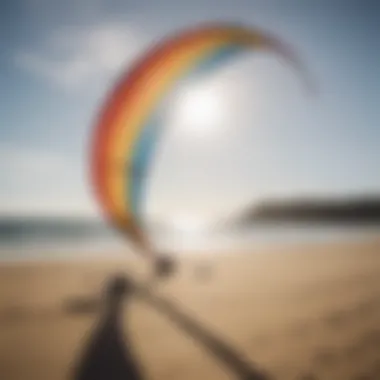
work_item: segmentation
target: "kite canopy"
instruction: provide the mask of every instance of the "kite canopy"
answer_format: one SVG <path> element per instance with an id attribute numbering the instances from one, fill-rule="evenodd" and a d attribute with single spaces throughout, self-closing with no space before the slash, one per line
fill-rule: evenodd
<path id="1" fill-rule="evenodd" d="M 92 155 L 92 174 L 94 186 L 99 203 L 109 220 L 127 234 L 142 250 L 149 250 L 141 225 L 141 209 L 147 180 L 155 149 L 164 128 L 163 115 L 165 102 L 178 84 L 186 80 L 192 80 L 199 75 L 205 75 L 239 54 L 252 50 L 271 50 L 287 60 L 298 70 L 304 73 L 298 60 L 283 43 L 259 30 L 231 24 L 217 23 L 186 30 L 167 39 L 144 54 L 118 82 L 104 104 L 96 124 Z"/>

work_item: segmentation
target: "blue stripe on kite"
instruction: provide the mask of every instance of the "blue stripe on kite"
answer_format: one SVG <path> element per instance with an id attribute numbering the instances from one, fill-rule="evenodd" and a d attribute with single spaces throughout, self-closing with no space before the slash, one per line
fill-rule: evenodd
<path id="1" fill-rule="evenodd" d="M 162 135 L 163 130 L 162 126 L 162 122 L 164 114 L 162 107 L 169 95 L 168 92 L 164 97 L 148 121 L 142 129 L 142 131 L 134 146 L 134 152 L 131 159 L 126 168 L 126 176 L 133 176 L 129 184 L 129 188 L 131 196 L 130 200 L 132 205 L 132 213 L 137 220 L 141 222 L 142 212 L 142 202 L 145 195 L 148 170 L 153 156 L 157 147 L 159 139 Z M 184 77 L 184 78 L 175 84 L 176 89 L 189 81 L 199 80 L 211 71 L 219 67 L 221 64 L 234 57 L 245 48 L 241 46 L 235 45 L 230 45 L 220 49 L 201 62 Z M 132 170 L 132 175 L 129 171 Z"/>
<path id="2" fill-rule="evenodd" d="M 150 118 L 150 119 L 144 127 L 134 149 L 134 153 L 132 157 L 131 167 L 132 173 L 132 179 L 130 183 L 130 192 L 131 196 L 130 200 L 132 205 L 132 211 L 135 218 L 139 221 L 141 221 L 142 213 L 142 201 L 145 195 L 147 176 L 147 169 L 158 145 L 158 141 L 162 133 L 160 126 L 161 124 L 161 117 L 157 113 Z M 127 171 L 126 175 L 131 175 Z"/>
<path id="3" fill-rule="evenodd" d="M 246 48 L 242 46 L 238 45 L 228 45 L 215 52 L 197 65 L 185 78 L 185 80 L 194 81 L 202 79 L 206 75 L 210 73 L 213 70 L 217 69 L 221 64 L 225 64 L 231 59 L 235 58 L 236 55 Z"/>

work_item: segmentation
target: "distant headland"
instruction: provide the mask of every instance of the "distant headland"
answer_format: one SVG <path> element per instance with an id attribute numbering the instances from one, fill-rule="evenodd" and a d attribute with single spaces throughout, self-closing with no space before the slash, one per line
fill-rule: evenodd
<path id="1" fill-rule="evenodd" d="M 367 196 L 365 197 L 348 198 L 340 199 L 326 198 L 322 199 L 314 198 L 296 198 L 288 200 L 266 200 L 253 205 L 238 215 L 236 221 L 241 225 L 247 225 L 253 222 L 275 222 L 279 221 L 290 222 L 335 223 L 357 223 L 380 224 L 380 197 Z"/>

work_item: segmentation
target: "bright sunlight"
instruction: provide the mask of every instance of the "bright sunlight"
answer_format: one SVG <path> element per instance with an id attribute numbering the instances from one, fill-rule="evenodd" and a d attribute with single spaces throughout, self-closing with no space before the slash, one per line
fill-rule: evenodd
<path id="1" fill-rule="evenodd" d="M 219 132 L 227 106 L 223 94 L 218 87 L 208 83 L 203 84 L 199 84 L 183 88 L 175 93 L 172 97 L 169 103 L 168 121 L 170 125 L 173 125 L 193 137 L 204 137 L 210 134 L 220 133 Z"/>

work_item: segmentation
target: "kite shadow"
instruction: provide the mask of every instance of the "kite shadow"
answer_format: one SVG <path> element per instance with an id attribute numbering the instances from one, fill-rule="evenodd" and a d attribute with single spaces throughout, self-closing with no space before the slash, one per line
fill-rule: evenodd
<path id="1" fill-rule="evenodd" d="M 140 285 L 124 275 L 114 277 L 107 287 L 105 301 L 105 309 L 104 314 L 91 336 L 74 374 L 74 380 L 117 380 L 121 379 L 138 380 L 146 379 L 138 359 L 134 353 L 128 334 L 122 330 L 122 312 L 128 310 L 128 305 L 133 295 L 137 296 L 158 312 L 163 315 L 182 332 L 184 332 L 202 346 L 205 351 L 226 367 L 237 379 L 246 380 L 272 380 L 269 376 L 258 369 L 226 342 L 182 310 L 173 302 L 161 296 L 156 295 L 147 287 Z M 125 303 L 126 308 L 122 310 Z"/>
<path id="2" fill-rule="evenodd" d="M 116 276 L 109 283 L 106 288 L 103 305 L 104 310 L 97 325 L 87 341 L 83 352 L 78 364 L 74 370 L 73 379 L 78 380 L 142 380 L 146 378 L 143 375 L 141 366 L 136 356 L 133 351 L 129 336 L 123 330 L 122 323 L 124 306 L 128 306 L 130 300 L 133 293 L 133 289 L 130 283 L 124 277 Z"/>

